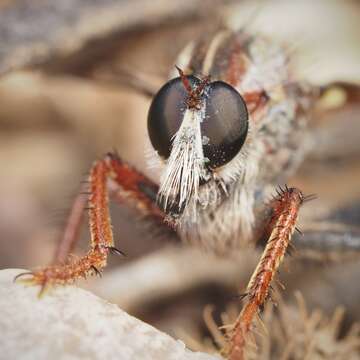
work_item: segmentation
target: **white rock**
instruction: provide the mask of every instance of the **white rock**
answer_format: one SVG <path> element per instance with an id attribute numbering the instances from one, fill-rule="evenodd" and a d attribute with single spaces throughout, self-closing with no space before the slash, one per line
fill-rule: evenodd
<path id="1" fill-rule="evenodd" d="M 39 287 L 30 287 L 13 283 L 14 277 L 23 270 L 8 269 L 0 271 L 0 359 L 35 360 L 63 359 L 70 360 L 80 359 L 93 360 L 140 360 L 144 359 L 169 360 L 215 360 L 219 357 L 202 353 L 195 353 L 188 350 L 182 342 L 174 339 L 124 312 L 117 306 L 109 303 L 82 289 L 70 286 L 56 288 L 42 298 L 37 297 Z"/>

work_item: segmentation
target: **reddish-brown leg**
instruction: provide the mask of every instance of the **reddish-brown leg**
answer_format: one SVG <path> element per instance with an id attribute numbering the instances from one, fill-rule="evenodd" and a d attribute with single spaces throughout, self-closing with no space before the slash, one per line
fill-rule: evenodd
<path id="1" fill-rule="evenodd" d="M 88 203 L 88 197 L 86 193 L 88 190 L 88 184 L 83 182 L 81 187 L 80 192 L 76 197 L 74 201 L 67 220 L 66 225 L 61 238 L 56 249 L 53 260 L 53 264 L 57 264 L 62 263 L 66 261 L 70 253 L 73 249 L 76 242 L 79 237 L 79 233 L 81 225 L 83 219 L 84 211 Z"/>
<path id="2" fill-rule="evenodd" d="M 85 256 L 78 258 L 71 258 L 63 264 L 54 264 L 38 271 L 19 275 L 29 275 L 29 277 L 21 280 L 26 283 L 42 285 L 41 293 L 49 285 L 69 283 L 81 277 L 85 277 L 90 274 L 99 274 L 101 270 L 106 264 L 109 252 L 120 252 L 114 246 L 108 203 L 108 181 L 112 181 L 120 187 L 115 194 L 123 199 L 129 199 L 142 213 L 163 220 L 163 214 L 156 204 L 154 196 L 157 192 L 157 186 L 147 178 L 124 162 L 117 155 L 108 154 L 105 158 L 94 163 L 91 169 L 89 177 L 89 197 L 88 202 L 89 222 L 91 238 L 91 248 Z M 78 197 L 75 202 L 70 215 L 68 225 L 65 231 L 64 236 L 57 252 L 57 259 L 64 258 L 75 242 L 78 230 L 82 217 L 82 213 L 86 203 L 82 198 Z"/>
<path id="3" fill-rule="evenodd" d="M 247 339 L 249 335 L 254 317 L 257 315 L 264 304 L 269 294 L 270 286 L 276 272 L 283 258 L 296 225 L 299 209 L 303 202 L 309 198 L 302 196 L 302 192 L 295 188 L 285 188 L 274 198 L 270 204 L 272 211 L 272 216 L 269 223 L 270 236 L 261 258 L 251 278 L 247 287 L 245 299 L 245 304 L 233 327 L 230 338 L 229 351 L 229 360 L 240 360 L 244 359 L 244 352 Z"/>

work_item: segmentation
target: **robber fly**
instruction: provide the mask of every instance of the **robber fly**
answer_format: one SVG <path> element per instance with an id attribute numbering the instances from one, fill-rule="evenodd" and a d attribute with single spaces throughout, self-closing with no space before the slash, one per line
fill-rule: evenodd
<path id="1" fill-rule="evenodd" d="M 63 284 L 91 273 L 99 273 L 105 265 L 110 252 L 121 253 L 114 246 L 108 207 L 108 179 L 119 188 L 115 195 L 126 199 L 142 213 L 161 220 L 163 226 L 172 226 L 186 242 L 197 243 L 208 250 L 223 254 L 236 251 L 265 237 L 268 241 L 262 257 L 249 283 L 246 293 L 247 301 L 232 331 L 228 354 L 231 359 L 242 359 L 246 336 L 254 316 L 267 298 L 271 281 L 284 255 L 295 226 L 300 205 L 308 198 L 299 189 L 286 187 L 280 188 L 271 201 L 265 205 L 264 199 L 298 167 L 306 151 L 306 127 L 316 95 L 312 87 L 297 80 L 287 51 L 265 38 L 238 31 L 221 30 L 190 43 L 179 57 L 170 79 L 153 98 L 148 115 L 148 128 L 149 138 L 161 169 L 160 185 L 156 184 L 121 159 L 118 154 L 110 153 L 93 165 L 88 181 L 91 249 L 84 257 L 71 260 L 62 265 L 53 265 L 35 272 L 27 273 L 23 281 L 42 285 L 42 292 L 48 285 Z M 78 197 L 74 204 L 60 249 L 66 253 L 74 239 L 86 203 Z"/>

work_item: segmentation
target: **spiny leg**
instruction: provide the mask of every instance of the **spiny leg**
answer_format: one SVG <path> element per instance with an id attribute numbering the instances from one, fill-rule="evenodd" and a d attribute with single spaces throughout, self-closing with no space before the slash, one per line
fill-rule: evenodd
<path id="1" fill-rule="evenodd" d="M 265 303 L 268 296 L 272 281 L 286 252 L 289 242 L 294 231 L 300 207 L 304 201 L 310 199 L 303 196 L 300 190 L 286 187 L 285 189 L 280 191 L 270 204 L 272 211 L 272 216 L 269 222 L 270 236 L 261 258 L 247 286 L 245 300 L 246 302 L 235 323 L 231 331 L 228 355 L 230 360 L 240 360 L 244 359 L 244 351 L 253 320 Z"/>
<path id="2" fill-rule="evenodd" d="M 125 191 L 127 200 L 133 200 L 133 205 L 143 214 L 150 215 L 162 221 L 164 216 L 162 212 L 156 204 L 156 198 L 158 186 L 138 171 L 121 160 L 119 156 L 115 153 L 107 153 L 108 160 L 112 168 L 110 179 L 114 179 L 115 186 L 110 186 L 108 189 L 109 195 L 122 203 L 124 200 Z M 63 263 L 73 249 L 77 240 L 84 213 L 84 209 L 89 205 L 89 196 L 91 192 L 89 188 L 90 184 L 90 179 L 82 182 L 80 191 L 73 203 L 64 232 L 58 244 L 55 254 L 53 264 Z"/>
<path id="3" fill-rule="evenodd" d="M 143 175 L 122 161 L 117 155 L 110 153 L 103 159 L 96 162 L 91 169 L 89 179 L 89 220 L 91 239 L 91 248 L 85 256 L 78 258 L 69 258 L 65 264 L 55 264 L 34 272 L 18 275 L 31 276 L 22 280 L 22 282 L 42 285 L 41 294 L 47 285 L 63 284 L 71 282 L 81 277 L 85 277 L 90 274 L 100 274 L 102 268 L 106 265 L 109 252 L 121 253 L 114 245 L 108 202 L 108 180 L 112 180 L 118 185 L 120 190 L 115 194 L 123 199 L 132 199 L 133 203 L 143 214 L 150 215 L 158 219 L 163 219 L 163 214 L 156 204 L 154 196 L 158 187 Z M 62 240 L 67 242 L 59 246 L 58 254 L 64 255 L 67 249 L 71 248 L 76 239 L 77 229 L 80 225 L 82 215 L 81 214 L 85 204 L 78 198 L 72 209 L 72 213 L 69 217 L 72 221 L 67 225 L 71 228 L 65 230 L 65 234 L 73 234 L 73 236 L 64 236 Z"/>
<path id="4" fill-rule="evenodd" d="M 40 294 L 41 296 L 47 285 L 68 283 L 80 277 L 84 277 L 90 273 L 98 273 L 101 268 L 105 266 L 109 247 L 113 246 L 111 225 L 107 207 L 108 199 L 106 189 L 106 180 L 110 173 L 107 159 L 94 163 L 89 176 L 91 194 L 89 200 L 90 207 L 89 212 L 91 240 L 91 249 L 86 255 L 78 259 L 70 259 L 65 264 L 53 265 L 32 273 L 29 279 L 25 278 L 20 281 L 31 284 L 38 284 L 42 286 Z M 74 224 L 68 225 L 78 227 L 79 223 Z M 73 231 L 74 235 L 78 231 Z M 74 238 L 70 240 L 74 243 Z"/>

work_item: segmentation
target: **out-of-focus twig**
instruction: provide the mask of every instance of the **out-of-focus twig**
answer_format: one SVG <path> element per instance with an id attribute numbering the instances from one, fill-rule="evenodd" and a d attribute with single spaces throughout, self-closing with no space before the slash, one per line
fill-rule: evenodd
<path id="1" fill-rule="evenodd" d="M 218 284 L 235 289 L 244 287 L 257 260 L 257 252 L 243 250 L 238 259 L 229 260 L 205 254 L 198 249 L 183 247 L 168 247 L 157 252 L 151 254 L 127 265 L 104 274 L 101 280 L 93 282 L 90 287 L 96 294 L 120 305 L 124 309 L 138 309 L 140 305 L 151 303 L 157 300 L 176 295 L 204 284 Z"/>

